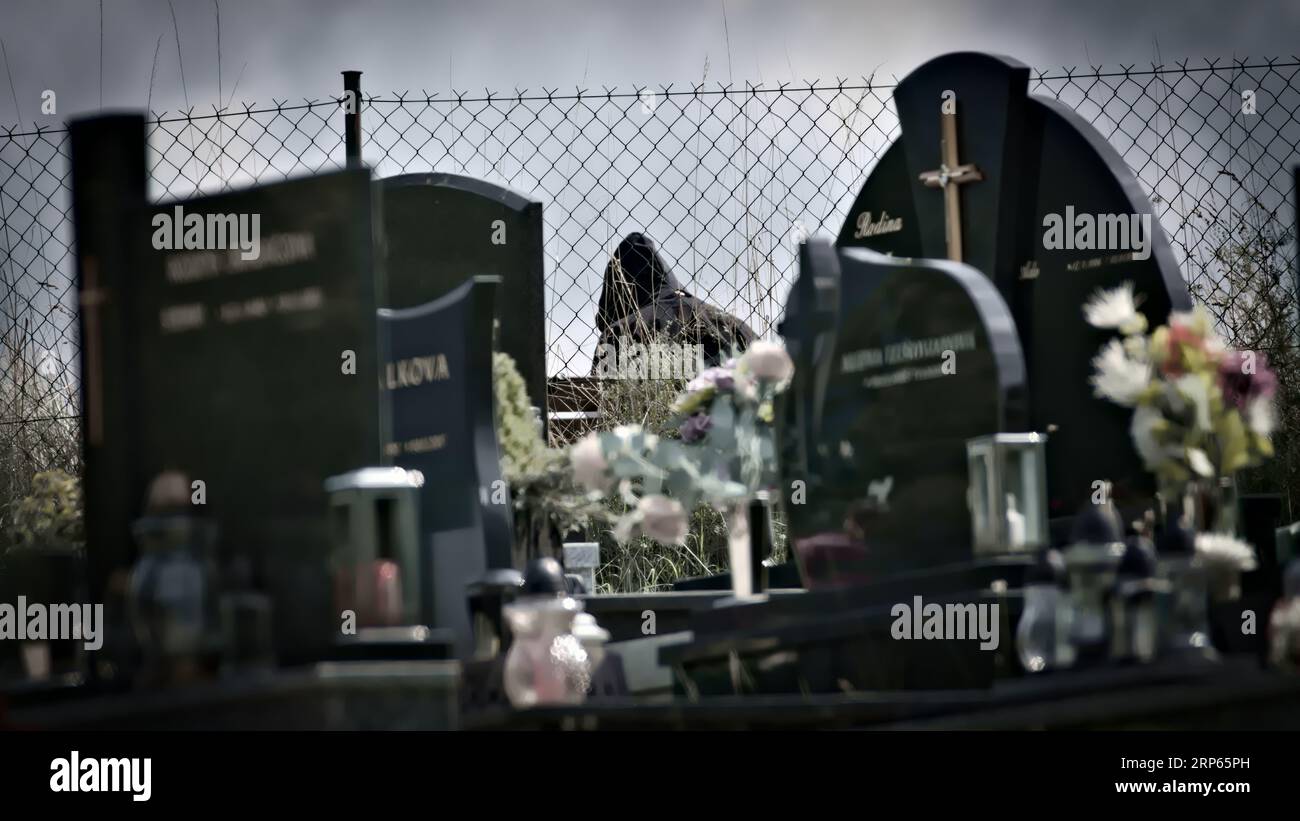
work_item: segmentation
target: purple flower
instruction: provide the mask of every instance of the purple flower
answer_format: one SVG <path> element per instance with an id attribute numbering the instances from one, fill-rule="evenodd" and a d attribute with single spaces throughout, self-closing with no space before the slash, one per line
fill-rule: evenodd
<path id="1" fill-rule="evenodd" d="M 1275 373 L 1269 368 L 1265 354 L 1248 351 L 1231 352 L 1222 359 L 1219 370 L 1219 379 L 1225 405 L 1240 410 L 1244 409 L 1249 402 L 1256 398 L 1271 398 L 1276 391 L 1277 381 Z"/>
<path id="2" fill-rule="evenodd" d="M 704 438 L 711 427 L 711 418 L 708 414 L 700 412 L 687 417 L 680 425 L 679 430 L 682 441 L 689 443 L 698 441 Z"/>
<path id="3" fill-rule="evenodd" d="M 687 393 L 692 393 L 709 388 L 714 388 L 721 391 L 731 391 L 734 386 L 734 378 L 730 369 L 721 367 L 711 367 L 701 372 L 690 381 L 686 388 Z"/>

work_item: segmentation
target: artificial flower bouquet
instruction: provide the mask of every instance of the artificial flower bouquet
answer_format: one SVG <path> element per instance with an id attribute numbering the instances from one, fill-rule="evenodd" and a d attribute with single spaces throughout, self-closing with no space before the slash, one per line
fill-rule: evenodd
<path id="1" fill-rule="evenodd" d="M 595 495 L 617 494 L 630 508 L 616 523 L 613 536 L 622 542 L 639 533 L 662 543 L 682 543 L 687 536 L 689 512 L 699 503 L 709 503 L 727 515 L 732 544 L 731 557 L 733 571 L 738 565 L 741 536 L 748 546 L 746 503 L 756 494 L 776 485 L 776 465 L 773 423 L 775 397 L 788 385 L 794 366 L 781 345 L 758 340 L 743 353 L 720 366 L 708 368 L 694 377 L 673 404 L 674 422 L 681 439 L 663 437 L 634 425 L 617 427 L 612 431 L 589 434 L 573 446 L 570 455 L 575 477 Z"/>
<path id="2" fill-rule="evenodd" d="M 1130 281 L 1115 288 L 1098 291 L 1084 306 L 1085 319 L 1096 328 L 1117 330 L 1121 337 L 1110 340 L 1093 360 L 1094 372 L 1091 381 L 1096 395 L 1133 410 L 1129 433 L 1146 468 L 1154 473 L 1167 503 L 1182 500 L 1184 488 L 1194 482 L 1213 483 L 1242 469 L 1259 465 L 1273 454 L 1270 438 L 1274 425 L 1273 399 L 1277 381 L 1263 354 L 1231 349 L 1217 333 L 1208 312 L 1199 304 L 1189 312 L 1172 312 L 1167 323 L 1148 333 L 1148 325 Z M 1230 533 L 1198 533 L 1197 552 L 1208 565 L 1226 564 L 1247 571 L 1254 566 L 1253 550 Z"/>

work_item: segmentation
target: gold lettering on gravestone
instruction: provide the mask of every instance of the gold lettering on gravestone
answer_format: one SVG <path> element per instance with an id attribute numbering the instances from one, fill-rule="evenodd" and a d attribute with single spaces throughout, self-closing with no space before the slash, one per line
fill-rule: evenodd
<path id="1" fill-rule="evenodd" d="M 263 318 L 272 314 L 288 314 L 320 309 L 324 303 L 324 291 L 316 285 L 305 288 L 264 297 L 257 297 L 224 303 L 218 309 L 218 318 L 222 323 L 230 324 Z M 164 313 L 173 309 L 165 308 Z M 173 306 L 183 308 L 188 306 Z"/>
<path id="2" fill-rule="evenodd" d="M 863 381 L 863 387 L 881 389 L 935 378 L 944 375 L 942 362 L 914 366 L 918 361 L 935 358 L 942 358 L 949 352 L 975 350 L 977 340 L 974 330 L 972 330 L 916 340 L 906 339 L 877 348 L 862 349 L 845 353 L 840 357 L 840 371 L 849 374 L 890 366 L 889 370 L 867 376 Z"/>
<path id="3" fill-rule="evenodd" d="M 440 353 L 399 360 L 385 364 L 381 378 L 381 387 L 391 390 L 418 386 L 429 383 L 450 379 L 449 365 L 445 355 Z"/>
<path id="4" fill-rule="evenodd" d="M 889 233 L 896 233 L 902 230 L 903 220 L 899 217 L 890 217 L 887 211 L 882 210 L 879 219 L 872 221 L 872 211 L 863 211 L 858 217 L 854 234 L 854 238 L 859 239 Z"/>
<path id="5" fill-rule="evenodd" d="M 199 303 L 188 303 L 163 307 L 160 312 L 160 328 L 165 333 L 175 333 L 202 327 L 205 321 L 205 310 L 203 305 Z"/>
<path id="6" fill-rule="evenodd" d="M 168 254 L 165 263 L 165 278 L 171 285 L 187 284 L 211 279 L 224 274 L 242 273 L 273 267 L 281 267 L 311 261 L 316 257 L 315 236 L 308 232 L 271 235 L 262 241 L 259 256 L 255 259 L 243 260 L 239 249 L 190 251 Z"/>
<path id="7" fill-rule="evenodd" d="M 1117 254 L 1074 261 L 1066 264 L 1066 270 L 1072 272 L 1092 269 L 1132 261 L 1140 258 L 1130 251 Z"/>
<path id="8" fill-rule="evenodd" d="M 897 365 L 932 357 L 941 357 L 945 351 L 962 351 L 976 349 L 976 336 L 974 330 L 915 340 L 907 339 L 878 348 L 862 349 L 842 354 L 840 370 L 845 373 L 853 373 L 887 365 Z"/>
<path id="9" fill-rule="evenodd" d="M 428 453 L 444 449 L 447 444 L 447 434 L 434 434 L 415 438 L 402 442 L 390 442 L 385 445 L 384 452 L 387 457 L 395 457 L 405 454 L 411 454 Z"/>

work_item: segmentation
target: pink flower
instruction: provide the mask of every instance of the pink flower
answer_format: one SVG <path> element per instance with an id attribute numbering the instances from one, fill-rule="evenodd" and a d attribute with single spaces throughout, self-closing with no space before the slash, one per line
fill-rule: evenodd
<path id="1" fill-rule="evenodd" d="M 570 460 L 576 480 L 590 490 L 604 492 L 609 488 L 610 479 L 607 473 L 608 465 L 604 457 L 597 434 L 590 433 L 570 448 Z"/>
<path id="2" fill-rule="evenodd" d="M 641 518 L 641 530 L 647 536 L 663 544 L 681 544 L 688 534 L 688 522 L 685 510 L 679 502 L 662 495 L 647 495 L 639 501 L 637 508 Z"/>
<path id="3" fill-rule="evenodd" d="M 742 356 L 742 364 L 759 380 L 771 382 L 783 382 L 793 374 L 793 362 L 781 344 L 760 340 L 753 343 Z"/>
<path id="4" fill-rule="evenodd" d="M 686 388 L 687 393 L 692 393 L 710 388 L 714 388 L 721 391 L 731 391 L 734 385 L 734 378 L 730 368 L 720 367 L 711 367 L 701 372 L 690 381 Z"/>
<path id="5" fill-rule="evenodd" d="M 1226 355 L 1219 366 L 1219 380 L 1225 404 L 1241 411 L 1253 400 L 1257 398 L 1269 399 L 1276 393 L 1277 381 L 1275 373 L 1269 368 L 1265 354 L 1246 351 L 1238 351 Z"/>
<path id="6" fill-rule="evenodd" d="M 691 443 L 703 439 L 711 427 L 711 417 L 705 413 L 694 413 L 685 419 L 679 426 L 679 431 L 683 442 Z"/>

